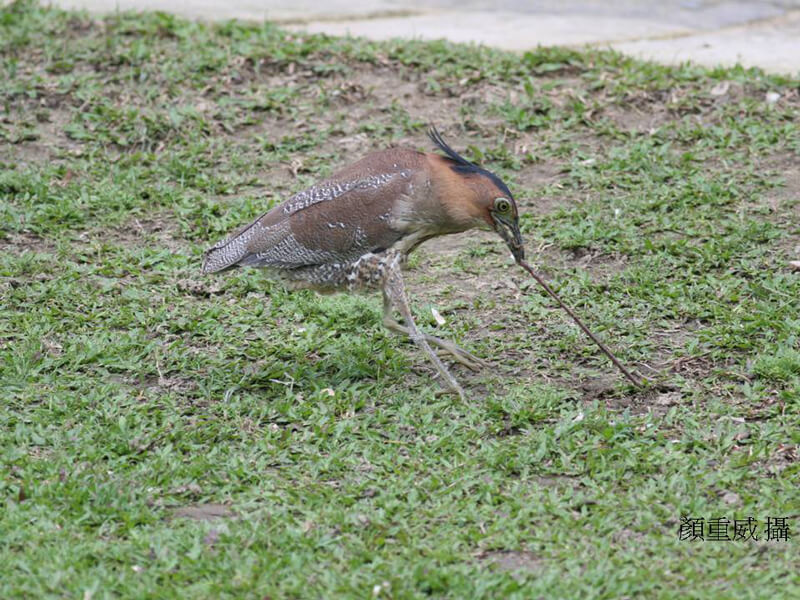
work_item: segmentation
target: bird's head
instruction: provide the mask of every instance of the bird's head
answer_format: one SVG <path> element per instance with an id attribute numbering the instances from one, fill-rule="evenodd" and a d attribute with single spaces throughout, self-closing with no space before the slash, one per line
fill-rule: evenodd
<path id="1" fill-rule="evenodd" d="M 443 151 L 452 162 L 451 169 L 462 178 L 471 193 L 456 201 L 467 204 L 461 207 L 474 221 L 476 225 L 482 225 L 497 232 L 507 245 L 517 263 L 524 258 L 524 248 L 519 227 L 519 218 L 517 206 L 510 191 L 504 182 L 494 174 L 465 159 L 453 150 L 443 139 L 435 127 L 431 127 L 428 134 L 437 147 Z"/>

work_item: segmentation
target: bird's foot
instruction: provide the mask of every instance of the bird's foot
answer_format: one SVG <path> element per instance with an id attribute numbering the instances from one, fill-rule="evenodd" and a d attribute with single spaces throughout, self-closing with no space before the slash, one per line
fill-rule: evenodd
<path id="1" fill-rule="evenodd" d="M 440 389 L 434 393 L 434 396 L 438 398 L 438 397 L 446 395 L 457 395 L 461 401 L 466 401 L 465 392 L 457 382 L 453 381 L 454 382 L 448 382 L 448 387 Z"/>
<path id="2" fill-rule="evenodd" d="M 455 361 L 476 372 L 483 368 L 489 367 L 490 363 L 476 356 L 468 351 L 449 341 L 433 336 L 426 335 L 425 338 L 428 343 L 435 346 L 448 355 Z"/>

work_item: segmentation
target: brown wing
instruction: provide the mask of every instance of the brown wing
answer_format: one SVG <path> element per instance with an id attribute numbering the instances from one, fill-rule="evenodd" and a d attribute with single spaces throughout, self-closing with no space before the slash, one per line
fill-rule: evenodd
<path id="1" fill-rule="evenodd" d="M 425 156 L 414 151 L 391 150 L 372 154 L 325 181 L 290 198 L 226 240 L 216 245 L 207 252 L 203 272 L 214 272 L 238 265 L 296 268 L 304 266 L 353 261 L 367 252 L 389 248 L 405 233 L 393 226 L 392 211 L 398 199 L 411 194 Z"/>

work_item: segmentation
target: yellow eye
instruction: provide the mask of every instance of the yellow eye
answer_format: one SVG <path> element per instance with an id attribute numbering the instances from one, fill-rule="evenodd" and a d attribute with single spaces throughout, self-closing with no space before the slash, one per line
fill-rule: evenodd
<path id="1" fill-rule="evenodd" d="M 497 198 L 494 202 L 494 208 L 496 212 L 503 213 L 509 213 L 511 210 L 511 205 L 509 201 L 505 198 Z"/>

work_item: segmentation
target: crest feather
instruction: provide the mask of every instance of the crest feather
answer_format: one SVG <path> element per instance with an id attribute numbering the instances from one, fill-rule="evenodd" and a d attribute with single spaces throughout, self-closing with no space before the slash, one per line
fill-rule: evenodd
<path id="1" fill-rule="evenodd" d="M 452 168 L 456 172 L 463 174 L 473 173 L 482 175 L 490 179 L 499 190 L 505 194 L 509 199 L 513 199 L 511 192 L 504 182 L 496 175 L 485 169 L 469 161 L 455 151 L 445 142 L 435 126 L 432 125 L 428 131 L 428 135 L 435 145 L 445 153 L 450 159 L 456 163 Z"/>

